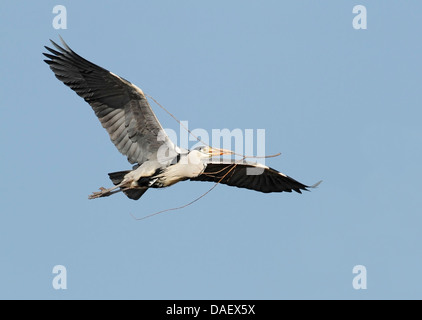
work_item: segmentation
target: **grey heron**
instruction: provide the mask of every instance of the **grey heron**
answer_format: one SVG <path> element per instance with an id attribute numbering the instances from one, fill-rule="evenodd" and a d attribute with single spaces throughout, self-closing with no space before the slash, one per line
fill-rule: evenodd
<path id="1" fill-rule="evenodd" d="M 214 182 L 267 193 L 276 192 L 299 192 L 316 187 L 319 183 L 312 186 L 307 186 L 280 172 L 264 165 L 243 160 L 223 160 L 215 157 L 234 154 L 232 151 L 205 146 L 189 150 L 177 147 L 166 134 L 156 116 L 152 110 L 143 91 L 127 80 L 83 58 L 76 53 L 61 38 L 62 46 L 50 40 L 55 49 L 45 46 L 49 53 L 43 53 L 49 60 L 44 60 L 50 67 L 58 79 L 73 90 L 91 106 L 103 127 L 107 130 L 111 140 L 119 151 L 124 155 L 133 166 L 132 170 L 109 173 L 110 178 L 114 186 L 108 189 L 101 187 L 99 192 L 95 192 L 88 197 L 91 199 L 108 196 L 121 191 L 130 199 L 137 200 L 150 188 L 164 188 L 184 180 Z M 254 169 L 259 169 L 259 174 L 247 172 Z"/>

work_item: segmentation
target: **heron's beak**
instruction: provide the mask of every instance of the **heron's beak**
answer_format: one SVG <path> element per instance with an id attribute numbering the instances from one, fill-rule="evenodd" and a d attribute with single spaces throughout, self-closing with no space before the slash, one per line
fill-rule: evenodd
<path id="1" fill-rule="evenodd" d="M 226 155 L 230 155 L 234 154 L 234 152 L 229 150 L 221 149 L 211 148 L 210 147 L 209 152 L 210 157 Z"/>

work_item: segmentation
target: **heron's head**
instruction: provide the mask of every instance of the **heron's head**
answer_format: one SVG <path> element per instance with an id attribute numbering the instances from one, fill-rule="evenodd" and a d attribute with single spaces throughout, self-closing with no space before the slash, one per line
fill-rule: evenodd
<path id="1" fill-rule="evenodd" d="M 202 146 L 195 149 L 197 150 L 206 157 L 210 158 L 216 156 L 228 155 L 232 155 L 233 153 L 233 151 L 222 149 L 214 148 L 207 146 Z"/>

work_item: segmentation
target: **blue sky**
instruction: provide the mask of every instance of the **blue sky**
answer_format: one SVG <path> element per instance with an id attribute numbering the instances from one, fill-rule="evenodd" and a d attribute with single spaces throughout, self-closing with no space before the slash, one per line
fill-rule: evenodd
<path id="1" fill-rule="evenodd" d="M 108 4 L 98 1 L 42 1 L 4 1 L 0 4 L 1 74 L 1 156 L 0 298 L 75 299 L 358 299 L 422 298 L 421 206 L 420 188 L 422 155 L 421 97 L 422 43 L 418 34 L 422 28 L 420 2 L 379 1 L 131 1 Z M 137 84 L 192 128 L 217 129 L 265 129 L 267 154 L 282 153 L 281 157 L 270 159 L 265 163 L 307 184 L 325 180 L 317 190 L 303 194 L 264 194 L 220 185 L 205 198 L 184 210 L 164 214 L 142 221 L 134 221 L 130 214 L 141 216 L 187 203 L 208 190 L 212 184 L 185 182 L 164 190 L 149 190 L 140 201 L 132 201 L 120 194 L 107 198 L 88 201 L 87 196 L 99 187 L 111 185 L 106 173 L 131 168 L 124 157 L 118 153 L 88 105 L 55 78 L 41 56 L 48 39 L 58 40 L 59 34 L 82 56 Z M 355 30 L 352 26 L 354 5 L 365 4 L 368 14 L 368 30 Z M 54 30 L 52 8 L 59 3 L 67 7 L 67 30 Z M 53 266 L 66 266 L 68 290 L 53 290 Z M 367 267 L 367 290 L 355 290 L 352 285 L 354 265 Z M 178 129 L 177 123 L 153 105 L 163 127 Z"/>

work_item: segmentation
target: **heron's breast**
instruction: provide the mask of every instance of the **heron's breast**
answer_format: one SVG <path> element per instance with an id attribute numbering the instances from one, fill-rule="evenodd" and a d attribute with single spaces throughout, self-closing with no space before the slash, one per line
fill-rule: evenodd
<path id="1" fill-rule="evenodd" d="M 205 165 L 201 163 L 202 164 L 193 165 L 189 163 L 185 164 L 179 162 L 177 164 L 170 166 L 164 170 L 165 171 L 161 174 L 159 176 L 160 183 L 164 186 L 169 186 L 178 182 L 192 178 L 197 176 L 201 174 L 205 168 Z"/>

